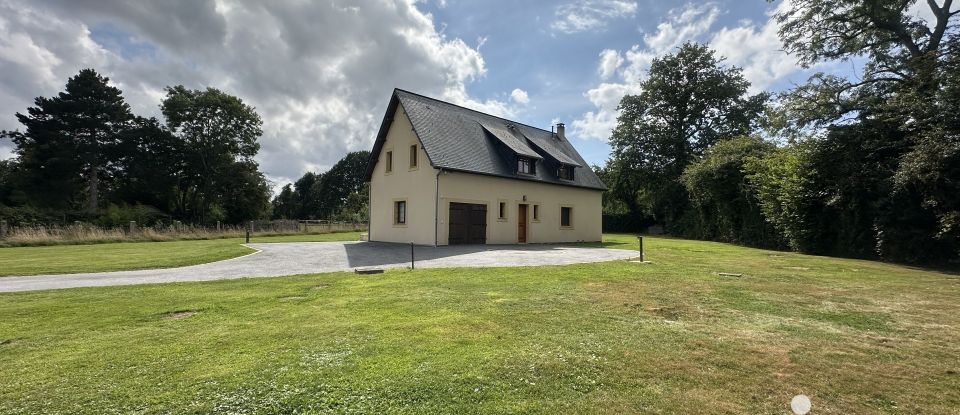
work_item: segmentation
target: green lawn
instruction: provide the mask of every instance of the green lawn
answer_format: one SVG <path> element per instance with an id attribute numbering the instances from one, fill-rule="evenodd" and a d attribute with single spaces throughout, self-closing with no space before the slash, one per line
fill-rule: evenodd
<path id="1" fill-rule="evenodd" d="M 211 262 L 236 257 L 255 251 L 242 245 L 243 238 L 228 238 L 224 239 L 160 242 L 138 242 L 80 245 L 70 245 L 0 248 L 0 276 L 21 275 L 55 274 L 79 272 L 93 272 L 176 267 Z M 300 234 L 277 236 L 254 237 L 251 242 L 289 242 L 357 240 L 360 232 L 323 234 Z"/>
<path id="2" fill-rule="evenodd" d="M 876 262 L 810 256 L 675 239 L 649 238 L 644 242 L 650 264 L 623 262 L 535 268 L 393 270 L 381 275 L 327 274 L 288 277 L 0 294 L 0 413 L 216 413 L 273 414 L 304 413 L 789 413 L 789 401 L 796 393 L 811 396 L 814 414 L 956 414 L 960 404 L 960 277 Z M 609 236 L 608 246 L 635 247 L 632 237 Z M 717 272 L 744 273 L 740 278 L 717 276 Z"/>

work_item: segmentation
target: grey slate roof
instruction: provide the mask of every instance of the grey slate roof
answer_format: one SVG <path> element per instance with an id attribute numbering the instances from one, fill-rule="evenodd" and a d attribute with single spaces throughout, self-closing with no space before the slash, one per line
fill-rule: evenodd
<path id="1" fill-rule="evenodd" d="M 432 167 L 516 179 L 603 190 L 607 188 L 568 141 L 551 132 L 395 88 L 389 104 L 368 163 L 366 180 L 370 179 L 397 106 L 401 106 L 411 122 Z M 518 154 L 533 158 L 536 163 L 536 175 L 520 174 L 516 172 Z M 574 166 L 574 181 L 562 180 L 557 177 L 557 170 L 561 164 Z"/>
<path id="2" fill-rule="evenodd" d="M 513 129 L 508 130 L 484 121 L 478 121 L 482 128 L 492 135 L 517 154 L 536 159 L 543 159 L 538 153 L 527 145 L 525 137 L 520 134 Z"/>

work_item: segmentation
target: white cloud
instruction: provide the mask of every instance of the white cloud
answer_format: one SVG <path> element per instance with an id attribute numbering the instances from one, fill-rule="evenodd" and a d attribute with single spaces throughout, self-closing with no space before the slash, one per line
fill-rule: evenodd
<path id="1" fill-rule="evenodd" d="M 60 91 L 68 78 L 87 66 L 95 68 L 121 88 L 137 114 L 156 115 L 163 86 L 181 84 L 193 88 L 216 87 L 238 96 L 255 107 L 265 121 L 259 160 L 263 169 L 274 181 L 295 178 L 307 170 L 326 169 L 347 152 L 370 148 L 392 88 L 400 87 L 499 115 L 512 115 L 516 109 L 513 104 L 493 99 L 477 99 L 467 94 L 467 85 L 486 74 L 485 62 L 479 50 L 456 38 L 447 38 L 436 27 L 432 16 L 417 9 L 415 0 L 357 0 L 342 8 L 340 1 L 263 3 L 251 0 L 144 2 L 77 0 L 51 0 L 41 3 L 23 0 L 0 0 L 0 97 L 0 129 L 19 128 L 13 113 L 26 110 L 35 96 L 50 96 Z M 106 43 L 98 45 L 97 27 L 112 27 L 152 49 L 148 55 L 130 55 Z M 0 154 L 9 149 L 0 142 Z"/>
<path id="2" fill-rule="evenodd" d="M 573 130 L 579 137 L 606 140 L 615 126 L 618 114 L 617 107 L 621 98 L 625 95 L 638 93 L 638 82 L 644 78 L 654 58 L 669 52 L 686 41 L 695 39 L 707 32 L 720 13 L 715 5 L 710 3 L 699 6 L 689 5 L 670 11 L 668 19 L 658 24 L 656 32 L 644 34 L 643 45 L 634 45 L 621 56 L 619 51 L 605 49 L 600 55 L 599 71 L 602 79 L 607 79 L 615 73 L 619 75 L 618 82 L 604 82 L 589 90 L 584 94 L 597 109 L 584 114 L 572 123 Z"/>
<path id="3" fill-rule="evenodd" d="M 775 82 L 801 69 L 796 59 L 785 52 L 779 39 L 778 34 L 779 26 L 772 16 L 775 12 L 789 6 L 789 1 L 782 1 L 776 10 L 769 12 L 767 21 L 761 28 L 749 21 L 742 22 L 740 26 L 731 28 L 725 27 L 714 33 L 709 44 L 719 55 L 727 58 L 727 63 L 743 68 L 744 77 L 751 82 L 751 92 L 756 92 L 766 89 Z"/>
<path id="4" fill-rule="evenodd" d="M 924 21 L 931 30 L 935 27 L 936 17 L 929 5 L 927 1 L 916 1 L 908 8 L 907 13 L 908 15 Z M 960 9 L 960 3 L 953 3 L 950 8 L 950 12 L 955 12 Z M 944 1 L 939 1 L 937 2 L 938 7 L 942 7 Z"/>
<path id="5" fill-rule="evenodd" d="M 721 13 L 715 3 L 697 5 L 689 4 L 681 8 L 670 11 L 666 20 L 658 24 L 656 30 L 643 36 L 643 43 L 635 45 L 623 52 L 608 49 L 601 52 L 598 67 L 601 83 L 584 93 L 594 106 L 594 110 L 586 112 L 572 123 L 573 131 L 582 138 L 608 139 L 618 116 L 617 106 L 624 95 L 639 93 L 639 84 L 646 76 L 651 64 L 655 58 L 671 52 L 687 41 L 695 41 L 709 44 L 719 55 L 727 58 L 726 63 L 742 67 L 744 75 L 752 84 L 753 92 L 761 90 L 801 69 L 794 58 L 785 53 L 777 36 L 778 24 L 771 17 L 775 10 L 767 13 L 768 19 L 761 27 L 750 21 L 741 21 L 737 27 L 723 27 L 715 31 L 711 31 Z M 786 7 L 784 1 L 777 7 Z"/>
<path id="6" fill-rule="evenodd" d="M 85 25 L 67 25 L 63 20 L 44 15 L 28 8 L 14 6 L 0 1 L 0 75 L 0 126 L 0 130 L 13 130 L 19 127 L 14 114 L 18 112 L 25 113 L 27 107 L 40 92 L 51 94 L 63 86 L 66 80 L 65 73 L 71 72 L 75 73 L 84 66 L 102 64 L 111 54 L 88 40 L 89 32 Z M 0 159 L 13 156 L 13 145 L 7 140 L 0 140 Z M 76 67 L 76 61 L 83 62 L 82 66 Z"/>
<path id="7" fill-rule="evenodd" d="M 555 19 L 550 27 L 556 31 L 569 34 L 600 29 L 612 20 L 633 17 L 636 13 L 638 6 L 635 1 L 615 0 L 578 0 L 571 3 L 563 4 L 555 9 Z"/>
<path id="8" fill-rule="evenodd" d="M 602 80 L 603 79 L 609 79 L 619 68 L 623 63 L 623 58 L 619 51 L 609 49 L 605 49 L 600 54 L 600 59 L 598 68 L 598 72 Z"/>
<path id="9" fill-rule="evenodd" d="M 716 20 L 720 13 L 716 5 L 711 3 L 707 3 L 697 6 L 690 4 L 680 9 L 671 10 L 668 14 L 668 19 L 658 24 L 656 33 L 644 35 L 644 42 L 649 49 L 656 51 L 666 51 L 675 47 L 688 40 L 692 40 L 707 32 Z"/>
<path id="10" fill-rule="evenodd" d="M 521 89 L 517 88 L 511 92 L 511 99 L 519 104 L 525 104 L 529 103 L 529 97 L 527 92 Z"/>

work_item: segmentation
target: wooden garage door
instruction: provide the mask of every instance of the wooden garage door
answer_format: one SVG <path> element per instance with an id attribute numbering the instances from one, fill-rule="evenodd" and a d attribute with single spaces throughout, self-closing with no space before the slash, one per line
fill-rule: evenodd
<path id="1" fill-rule="evenodd" d="M 485 244 L 486 238 L 486 205 L 480 204 L 450 203 L 449 214 L 449 238 L 448 243 L 452 245 L 457 244 Z"/>

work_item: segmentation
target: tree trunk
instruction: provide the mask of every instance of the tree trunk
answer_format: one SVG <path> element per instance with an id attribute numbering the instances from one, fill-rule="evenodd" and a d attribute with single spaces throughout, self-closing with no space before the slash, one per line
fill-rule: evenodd
<path id="1" fill-rule="evenodd" d="M 99 179 L 98 174 L 99 168 L 95 164 L 91 166 L 88 179 L 89 188 L 88 209 L 89 213 L 95 213 L 98 211 L 99 193 Z"/>

